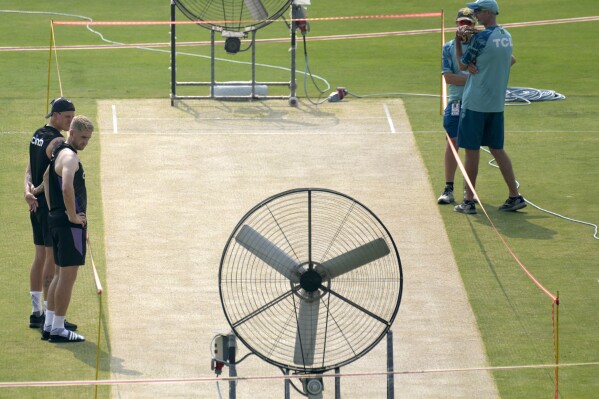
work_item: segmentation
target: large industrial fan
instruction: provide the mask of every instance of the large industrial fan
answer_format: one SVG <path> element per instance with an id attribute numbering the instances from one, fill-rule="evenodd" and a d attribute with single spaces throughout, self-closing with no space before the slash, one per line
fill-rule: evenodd
<path id="1" fill-rule="evenodd" d="M 295 21 L 299 18 L 305 18 L 305 6 L 310 4 L 310 0 L 172 0 L 171 7 L 171 82 L 171 106 L 175 99 L 193 99 L 210 98 L 235 99 L 284 98 L 289 99 L 290 105 L 297 105 L 295 77 L 295 36 L 298 25 Z M 179 9 L 185 16 L 199 25 L 211 31 L 211 80 L 204 82 L 177 82 L 176 77 L 176 41 L 175 8 Z M 289 26 L 291 33 L 291 80 L 286 82 L 256 82 L 256 63 L 255 54 L 257 30 L 264 27 L 281 17 L 284 12 L 290 10 L 293 22 Z M 229 54 L 235 54 L 241 51 L 252 50 L 251 73 L 251 81 L 217 82 L 215 70 L 215 32 L 220 33 L 225 41 L 224 50 Z M 210 86 L 210 96 L 179 96 L 176 91 L 177 86 Z M 290 96 L 268 96 L 268 86 L 285 86 L 290 88 Z M 241 50 L 241 40 L 250 36 L 250 43 L 245 50 Z"/>
<path id="2" fill-rule="evenodd" d="M 369 352 L 388 332 L 400 305 L 402 289 L 402 271 L 400 259 L 394 241 L 385 226 L 369 209 L 347 195 L 326 189 L 295 189 L 275 195 L 258 204 L 245 215 L 235 228 L 225 246 L 219 270 L 219 286 L 222 305 L 226 317 L 236 336 L 254 353 L 266 361 L 285 370 L 303 374 L 323 373 L 354 361 Z"/>

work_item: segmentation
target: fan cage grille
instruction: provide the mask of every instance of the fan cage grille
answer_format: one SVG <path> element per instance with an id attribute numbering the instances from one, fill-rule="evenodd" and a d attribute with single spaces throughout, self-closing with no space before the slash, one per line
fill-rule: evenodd
<path id="1" fill-rule="evenodd" d="M 368 352 L 382 339 L 392 324 L 400 304 L 403 278 L 400 259 L 392 238 L 385 227 L 371 211 L 350 197 L 330 190 L 318 189 L 298 189 L 279 194 L 260 203 L 244 216 L 231 235 L 224 250 L 219 271 L 219 286 L 222 306 L 228 321 L 238 338 L 253 352 L 268 362 L 280 367 L 303 372 L 322 372 L 350 363 Z M 383 238 L 390 250 L 388 255 L 333 279 L 330 288 L 336 295 L 320 290 L 314 354 L 314 362 L 298 362 L 294 357 L 299 309 L 302 291 L 299 287 L 238 243 L 234 239 L 243 226 L 250 226 L 300 264 L 306 264 L 310 258 L 317 265 L 379 238 Z M 312 324 L 315 315 L 302 322 Z"/>
<path id="2" fill-rule="evenodd" d="M 193 21 L 208 21 L 206 23 L 198 22 L 199 25 L 208 29 L 214 30 L 234 32 L 245 32 L 259 29 L 271 23 L 280 17 L 285 11 L 290 9 L 291 0 L 222 0 L 218 1 L 210 0 L 174 0 L 177 7 L 186 17 Z M 262 10 L 259 12 L 256 11 L 257 8 Z"/>

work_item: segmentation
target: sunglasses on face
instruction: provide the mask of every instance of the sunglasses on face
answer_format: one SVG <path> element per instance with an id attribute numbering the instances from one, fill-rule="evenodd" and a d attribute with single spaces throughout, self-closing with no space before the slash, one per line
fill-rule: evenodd
<path id="1" fill-rule="evenodd" d="M 461 26 L 473 26 L 475 25 L 474 22 L 467 20 L 460 20 L 459 22 L 458 20 L 458 25 Z"/>

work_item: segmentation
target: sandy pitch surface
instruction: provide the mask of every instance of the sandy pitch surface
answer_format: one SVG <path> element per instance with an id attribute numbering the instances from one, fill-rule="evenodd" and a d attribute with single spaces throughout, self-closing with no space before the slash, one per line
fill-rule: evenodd
<path id="1" fill-rule="evenodd" d="M 218 296 L 218 269 L 224 245 L 239 219 L 258 202 L 272 195 L 292 188 L 311 187 L 329 188 L 349 195 L 369 207 L 384 223 L 395 240 L 402 261 L 404 276 L 403 300 L 393 326 L 395 371 L 483 367 L 488 363 L 474 318 L 418 150 L 401 100 L 352 100 L 318 106 L 302 103 L 295 109 L 283 101 L 245 102 L 185 101 L 172 108 L 169 100 L 107 100 L 98 102 L 104 213 L 112 378 L 116 380 L 135 379 L 166 379 L 211 377 L 209 344 L 215 333 L 229 331 Z M 489 372 L 471 372 L 402 374 L 395 376 L 395 398 L 498 398 L 497 390 Z M 113 386 L 114 398 L 178 397 L 218 398 L 216 382 L 195 383 L 127 384 Z M 386 375 L 341 378 L 342 398 L 386 398 Z M 243 380 L 237 387 L 238 398 L 283 398 L 283 380 Z M 341 373 L 386 372 L 386 343 L 384 339 L 369 354 L 341 369 Z M 238 366 L 239 376 L 281 376 L 280 370 L 252 355 Z M 334 380 L 325 378 L 324 398 L 334 398 Z M 220 382 L 222 397 L 228 397 L 227 383 Z M 242 345 L 237 358 L 248 352 Z M 302 397 L 291 389 L 291 398 Z"/>

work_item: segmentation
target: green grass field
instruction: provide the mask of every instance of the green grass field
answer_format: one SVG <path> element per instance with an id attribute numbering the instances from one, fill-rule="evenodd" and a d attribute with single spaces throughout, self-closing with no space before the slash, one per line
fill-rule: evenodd
<path id="1" fill-rule="evenodd" d="M 511 28 L 517 61 L 509 85 L 555 90 L 567 96 L 567 100 L 506 108 L 506 148 L 511 157 L 524 197 L 539 206 L 574 219 L 599 224 L 599 167 L 596 161 L 599 148 L 599 86 L 596 75 L 599 21 Z M 27 162 L 27 143 L 31 133 L 45 122 L 49 51 L 37 51 L 2 51 L 0 105 L 4 115 L 0 120 L 0 257 L 5 337 L 0 354 L 0 377 L 0 381 L 95 379 L 96 333 L 90 334 L 85 345 L 51 352 L 34 331 L 25 328 L 29 311 L 28 276 L 33 251 L 26 205 L 22 198 L 23 173 Z M 596 299 L 599 286 L 597 246 L 592 227 L 566 221 L 530 207 L 517 214 L 500 214 L 496 209 L 507 195 L 499 170 L 485 165 L 490 156 L 482 154 L 477 190 L 500 233 L 531 273 L 554 294 L 559 291 L 561 302 L 559 309 L 560 363 L 598 362 L 599 334 Z M 552 300 L 542 293 L 516 264 L 483 216 L 467 217 L 453 213 L 450 206 L 440 209 L 492 366 L 553 363 Z M 344 86 L 357 95 L 388 93 L 438 94 L 440 74 L 440 39 L 438 34 L 330 41 L 309 41 L 310 36 L 438 28 L 439 18 L 313 23 L 307 40 L 311 72 L 328 80 L 332 87 Z M 77 112 L 96 119 L 95 100 L 110 98 L 169 98 L 169 53 L 131 49 L 58 51 L 62 89 L 77 104 Z M 161 0 L 147 0 L 142 8 L 134 2 L 83 2 L 57 1 L 15 2 L 0 0 L 0 10 L 41 11 L 82 15 L 98 20 L 169 20 L 169 4 Z M 444 142 L 438 98 L 403 94 L 408 114 L 435 192 L 443 187 L 442 157 Z M 554 0 L 502 0 L 500 24 L 599 15 L 597 0 L 583 0 L 572 3 Z M 439 12 L 439 2 L 431 0 L 392 2 L 379 0 L 367 2 L 332 0 L 314 1 L 308 12 L 311 17 Z M 51 20 L 74 20 L 60 15 L 0 12 L 0 22 L 11 33 L 0 36 L 0 47 L 49 46 Z M 553 369 L 531 369 L 494 372 L 502 398 L 545 398 L 553 396 Z M 103 273 L 104 258 L 100 170 L 100 141 L 96 136 L 81 157 L 90 177 L 90 228 L 96 261 Z M 81 271 L 70 314 L 85 332 L 97 329 L 98 302 L 88 266 Z M 591 398 L 599 392 L 599 366 L 560 368 L 560 398 Z M 168 26 L 96 27 L 106 38 L 126 43 L 169 42 Z M 0 389 L 0 397 L 90 397 L 94 387 Z M 56 26 L 55 35 L 57 45 L 104 44 L 98 37 L 82 27 Z M 209 61 L 201 57 L 179 56 L 180 79 L 208 80 Z M 288 42 L 259 45 L 258 62 L 289 67 Z M 248 67 L 219 62 L 219 80 L 249 80 Z M 178 27 L 178 41 L 209 41 L 208 30 L 188 25 Z M 102 332 L 100 378 L 109 378 L 110 337 Z M 288 72 L 259 67 L 258 80 L 288 80 Z M 287 37 L 285 24 L 275 23 L 259 33 L 258 38 Z M 445 0 L 446 26 L 451 26 L 454 12 L 465 3 Z M 51 98 L 60 95 L 56 67 L 52 65 Z M 179 49 L 197 55 L 209 55 L 209 47 L 199 46 Z M 298 52 L 298 70 L 304 70 L 303 47 Z M 230 59 L 249 60 L 249 54 L 241 53 Z M 306 97 L 298 75 L 299 97 Z M 102 387 L 99 396 L 109 397 L 109 389 Z M 416 198 L 415 202 L 436 200 L 432 198 Z M 311 97 L 319 94 L 310 86 Z"/>

